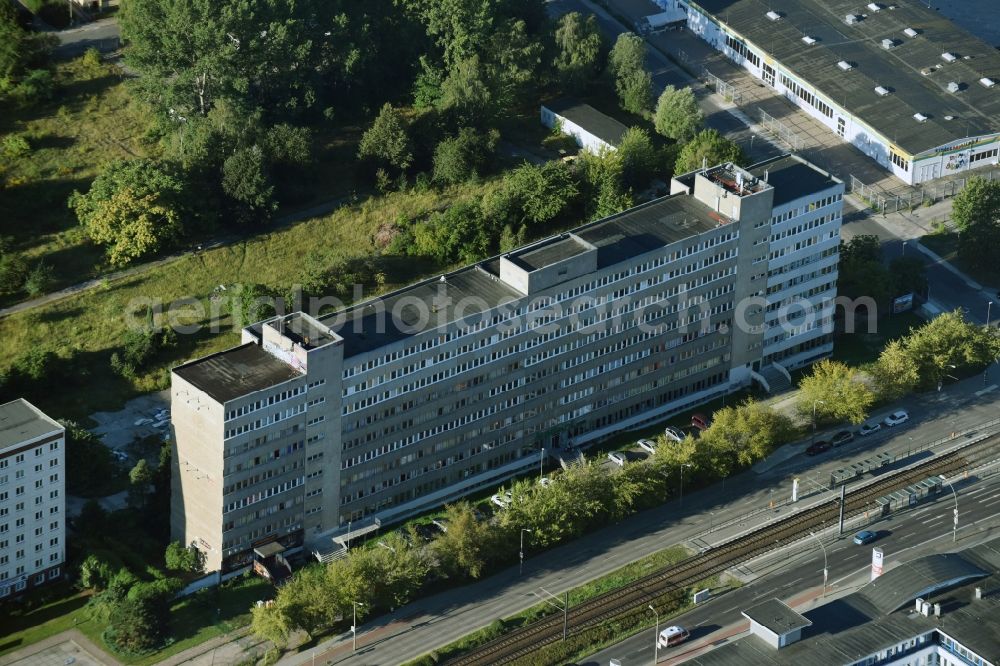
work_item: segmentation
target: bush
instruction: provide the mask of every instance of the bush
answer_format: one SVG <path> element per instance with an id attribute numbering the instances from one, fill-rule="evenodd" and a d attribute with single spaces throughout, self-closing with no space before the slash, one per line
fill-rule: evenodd
<path id="1" fill-rule="evenodd" d="M 188 572 L 193 572 L 200 571 L 203 565 L 201 554 L 195 547 L 185 547 L 178 541 L 173 541 L 167 547 L 165 553 L 165 563 L 168 569 L 173 571 Z"/>
<path id="2" fill-rule="evenodd" d="M 93 74 L 100 74 L 103 70 L 103 65 L 100 52 L 95 48 L 91 47 L 86 50 L 81 58 L 81 62 L 85 68 Z"/>
<path id="3" fill-rule="evenodd" d="M 54 272 L 51 266 L 40 260 L 28 274 L 24 283 L 24 288 L 29 297 L 35 297 L 48 292 L 54 282 Z"/>
<path id="4" fill-rule="evenodd" d="M 494 151 L 500 135 L 495 129 L 483 134 L 471 128 L 462 128 L 457 136 L 442 140 L 435 149 L 433 160 L 433 177 L 435 181 L 446 185 L 456 184 L 477 177 Z"/>
<path id="5" fill-rule="evenodd" d="M 53 98 L 55 90 L 55 83 L 51 72 L 43 69 L 31 70 L 11 91 L 11 96 L 22 106 L 30 106 Z"/>
<path id="6" fill-rule="evenodd" d="M 9 134 L 4 137 L 1 145 L 3 156 L 8 159 L 16 159 L 28 155 L 31 151 L 31 145 L 25 136 L 17 134 Z"/>
<path id="7" fill-rule="evenodd" d="M 163 350 L 175 347 L 177 340 L 176 333 L 168 327 L 157 329 L 149 325 L 144 327 L 130 329 L 126 331 L 121 349 L 113 354 L 111 360 L 111 365 L 115 372 L 126 378 L 134 378 L 138 371 L 145 369 L 149 363 Z"/>

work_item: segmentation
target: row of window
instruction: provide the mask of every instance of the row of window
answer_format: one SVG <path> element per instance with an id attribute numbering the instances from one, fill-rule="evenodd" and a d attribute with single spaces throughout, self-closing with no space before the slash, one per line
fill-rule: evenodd
<path id="1" fill-rule="evenodd" d="M 20 580 L 12 585 L 0 585 L 0 598 L 4 598 L 16 592 L 23 591 L 27 586 L 27 580 Z M 60 567 L 55 567 L 47 573 L 48 580 L 54 580 L 60 576 Z M 34 584 L 39 585 L 44 583 L 46 579 L 46 573 L 42 572 L 34 576 Z M 37 560 L 36 563 L 38 568 L 42 567 L 41 560 Z M 17 575 L 24 575 L 23 567 L 21 567 Z M 58 561 L 58 556 L 57 558 L 52 561 Z"/>
<path id="2" fill-rule="evenodd" d="M 810 229 L 826 224 L 830 222 L 839 221 L 841 217 L 841 212 L 837 211 L 820 217 L 772 233 L 769 240 L 773 243 L 782 239 L 802 233 Z"/>
<path id="3" fill-rule="evenodd" d="M 894 151 L 890 150 L 890 158 L 893 164 L 894 164 L 905 172 L 909 172 L 910 168 L 910 162 L 900 155 Z"/>
<path id="4" fill-rule="evenodd" d="M 779 80 L 786 90 L 806 103 L 819 111 L 825 116 L 829 118 L 833 118 L 833 109 L 816 95 L 787 76 L 783 73 L 779 73 Z"/>
<path id="5" fill-rule="evenodd" d="M 225 420 L 228 421 L 281 402 L 294 398 L 307 392 L 307 386 L 299 386 L 294 388 L 282 391 L 266 398 L 239 407 L 228 411 Z"/>
<path id="6" fill-rule="evenodd" d="M 759 55 L 749 49 L 745 43 L 731 35 L 727 35 L 726 40 L 726 45 L 732 52 L 730 56 L 738 55 L 739 57 L 748 61 L 759 69 L 761 62 Z M 733 59 L 739 62 L 738 58 L 734 57 Z"/>
<path id="7" fill-rule="evenodd" d="M 7 456 L 0 459 L 0 470 L 8 468 L 11 462 L 16 465 L 24 463 L 27 452 L 22 452 L 12 456 Z M 45 446 L 38 446 L 32 450 L 34 458 L 40 457 L 44 454 Z M 50 452 L 59 450 L 59 441 L 54 441 L 49 443 L 48 448 Z"/>
<path id="8" fill-rule="evenodd" d="M 306 404 L 300 404 L 253 421 L 225 430 L 225 439 L 229 439 L 248 432 L 269 426 L 275 423 L 292 418 L 297 415 L 306 412 Z"/>
<path id="9" fill-rule="evenodd" d="M 436 347 L 475 333 L 526 314 L 575 297 L 629 277 L 638 275 L 738 238 L 738 229 L 734 228 L 725 232 L 706 236 L 698 243 L 681 250 L 676 250 L 662 256 L 615 273 L 603 276 L 546 298 L 537 298 L 528 303 L 515 308 L 511 302 L 506 309 L 498 311 L 490 320 L 484 319 L 474 324 L 458 327 L 451 331 L 422 341 L 418 344 L 368 360 L 344 369 L 343 377 L 345 379 L 395 361 Z"/>

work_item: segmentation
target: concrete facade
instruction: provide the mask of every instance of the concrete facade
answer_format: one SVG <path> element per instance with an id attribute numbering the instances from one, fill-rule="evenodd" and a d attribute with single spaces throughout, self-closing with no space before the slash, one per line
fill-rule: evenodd
<path id="1" fill-rule="evenodd" d="M 60 577 L 65 555 L 65 433 L 63 427 L 22 398 L 0 406 L 0 599 L 18 595 L 27 590 Z"/>
<path id="2" fill-rule="evenodd" d="M 208 567 L 230 570 L 248 563 L 253 547 L 277 539 L 287 546 L 329 551 L 332 538 L 372 520 L 396 521 L 538 466 L 542 448 L 555 457 L 639 420 L 661 418 L 750 383 L 768 351 L 772 354 L 811 343 L 820 345 L 790 360 L 803 364 L 828 347 L 830 327 L 813 326 L 780 343 L 766 344 L 768 303 L 789 300 L 813 283 L 768 293 L 769 248 L 775 228 L 790 230 L 775 247 L 797 238 L 800 248 L 774 260 L 792 276 L 805 276 L 839 230 L 842 183 L 796 158 L 785 157 L 745 170 L 727 164 L 674 179 L 671 195 L 619 214 L 318 319 L 297 312 L 245 328 L 244 345 L 174 369 L 172 404 L 175 448 L 173 536 L 206 551 Z M 822 300 L 803 309 L 826 313 Z M 785 185 L 782 195 L 763 176 Z M 823 224 L 805 222 L 834 212 Z"/>

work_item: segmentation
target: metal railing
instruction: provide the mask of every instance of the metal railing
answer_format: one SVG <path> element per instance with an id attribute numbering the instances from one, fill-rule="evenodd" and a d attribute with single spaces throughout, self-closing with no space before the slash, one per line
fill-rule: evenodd
<path id="1" fill-rule="evenodd" d="M 803 144 L 803 140 L 798 134 L 790 129 L 787 125 L 769 114 L 758 106 L 758 111 L 761 124 L 764 129 L 790 147 L 793 151 L 801 151 Z"/>
<path id="2" fill-rule="evenodd" d="M 933 181 L 897 191 L 887 191 L 878 186 L 865 183 L 852 174 L 849 174 L 848 191 L 855 194 L 866 201 L 875 211 L 884 214 L 912 210 L 923 205 L 929 205 L 941 200 L 953 197 L 962 191 L 970 178 L 981 177 L 992 180 L 1000 177 L 1000 171 L 993 169 L 986 171 L 977 171 L 964 177 L 940 181 Z"/>
<path id="3" fill-rule="evenodd" d="M 712 73 L 705 67 L 702 74 L 707 86 L 711 87 L 726 100 L 738 106 L 742 106 L 743 97 L 742 93 L 733 86 Z"/>

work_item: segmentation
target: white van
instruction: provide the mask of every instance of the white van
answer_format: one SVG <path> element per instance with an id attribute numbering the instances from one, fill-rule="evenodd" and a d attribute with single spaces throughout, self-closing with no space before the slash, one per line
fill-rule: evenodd
<path id="1" fill-rule="evenodd" d="M 665 648 L 675 646 L 685 641 L 690 635 L 688 631 L 681 626 L 675 625 L 668 627 L 661 631 L 658 640 L 658 647 Z"/>

